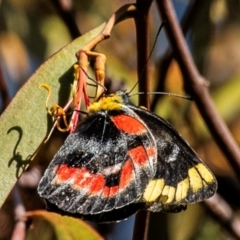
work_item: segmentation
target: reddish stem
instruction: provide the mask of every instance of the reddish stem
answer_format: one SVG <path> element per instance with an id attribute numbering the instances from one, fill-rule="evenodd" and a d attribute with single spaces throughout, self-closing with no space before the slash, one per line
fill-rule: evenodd
<path id="1" fill-rule="evenodd" d="M 0 67 L 0 95 L 2 100 L 3 106 L 3 107 L 4 108 L 0 109 L 0 113 L 6 108 L 10 101 L 10 99 L 7 88 L 3 75 L 3 74 L 1 66 Z"/>
<path id="2" fill-rule="evenodd" d="M 135 20 L 136 24 L 136 30 L 138 61 L 138 68 L 139 90 L 141 92 L 149 92 L 149 66 L 147 61 L 149 56 L 149 11 L 152 1 L 153 0 L 145 1 L 138 0 L 136 4 L 137 8 L 137 12 Z M 133 240 L 146 240 L 148 235 L 149 224 L 150 214 L 148 211 L 141 211 L 136 214 L 136 216 L 133 236 Z M 139 101 L 139 105 L 146 106 L 149 110 L 150 106 L 149 95 L 145 94 L 140 97 Z"/>

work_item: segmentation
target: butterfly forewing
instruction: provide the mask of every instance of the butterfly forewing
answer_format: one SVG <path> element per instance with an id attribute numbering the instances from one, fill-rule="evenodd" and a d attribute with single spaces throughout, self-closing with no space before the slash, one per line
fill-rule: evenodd
<path id="1" fill-rule="evenodd" d="M 157 143 L 158 158 L 157 171 L 152 181 L 148 185 L 143 195 L 144 202 L 153 203 L 153 210 L 157 210 L 174 211 L 181 210 L 188 203 L 192 203 L 201 201 L 210 197 L 216 192 L 217 184 L 214 176 L 204 163 L 199 158 L 196 154 L 179 134 L 168 122 L 156 115 L 143 109 L 130 105 L 129 107 L 137 113 L 140 118 L 146 123 L 149 129 L 153 134 Z"/>

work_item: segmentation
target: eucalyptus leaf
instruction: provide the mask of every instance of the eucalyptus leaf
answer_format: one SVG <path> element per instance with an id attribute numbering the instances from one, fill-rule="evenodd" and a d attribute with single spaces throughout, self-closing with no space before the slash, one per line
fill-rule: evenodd
<path id="1" fill-rule="evenodd" d="M 102 25 L 97 28 L 76 39 L 52 56 L 37 69 L 35 73 L 31 76 L 22 88 L 18 92 L 0 118 L 0 206 L 2 205 L 17 180 L 17 175 L 21 174 L 23 168 L 28 162 L 44 140 L 51 128 L 52 122 L 46 112 L 45 105 L 47 94 L 46 90 L 42 89 L 39 89 L 39 84 L 44 83 L 48 84 L 52 88 L 52 93 L 49 105 L 56 104 L 56 103 L 63 107 L 65 105 L 70 97 L 71 87 L 73 79 L 73 65 L 76 61 L 75 53 L 80 49 L 94 37 L 102 31 L 104 25 Z"/>
<path id="2" fill-rule="evenodd" d="M 59 240 L 86 240 L 84 239 L 93 240 L 103 240 L 103 238 L 92 228 L 83 221 L 81 220 L 66 216 L 62 216 L 58 214 L 45 211 L 33 211 L 28 214 L 31 220 L 31 225 L 26 234 L 26 240 L 54 240 L 52 239 Z"/>

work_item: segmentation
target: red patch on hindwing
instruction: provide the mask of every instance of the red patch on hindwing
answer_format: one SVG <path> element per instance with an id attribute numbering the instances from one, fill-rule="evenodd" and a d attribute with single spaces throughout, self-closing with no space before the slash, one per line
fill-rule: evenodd
<path id="1" fill-rule="evenodd" d="M 146 148 L 147 154 L 149 157 L 155 157 L 157 154 L 156 148 L 154 147 L 148 147 Z"/>
<path id="2" fill-rule="evenodd" d="M 117 192 L 118 194 L 119 186 L 115 186 L 111 187 L 105 186 L 103 190 L 103 197 L 108 198 L 110 198 L 116 196 Z"/>
<path id="3" fill-rule="evenodd" d="M 73 177 L 78 171 L 78 169 L 77 168 L 73 168 L 67 167 L 69 166 L 65 164 L 61 164 L 57 170 L 56 174 L 57 180 L 57 182 L 63 182 L 67 181 Z"/>
<path id="4" fill-rule="evenodd" d="M 98 194 L 103 188 L 105 184 L 105 179 L 103 175 L 101 174 L 97 174 L 91 182 L 89 186 L 89 190 L 91 194 Z"/>
<path id="5" fill-rule="evenodd" d="M 117 192 L 118 194 L 119 186 L 112 186 L 114 187 L 110 187 L 109 197 L 113 197 L 116 196 Z"/>
<path id="6" fill-rule="evenodd" d="M 61 164 L 56 173 L 56 183 L 59 184 L 64 184 L 69 180 L 73 179 L 72 180 L 71 184 L 73 185 L 73 188 L 81 190 L 81 189 L 85 189 L 88 193 L 90 195 L 96 195 L 102 192 L 103 197 L 108 198 L 114 197 L 118 193 L 119 187 L 120 186 L 113 186 L 111 187 L 105 186 L 106 182 L 106 180 L 103 174 L 99 173 L 95 174 L 91 173 L 85 168 L 72 168 L 65 164 Z M 129 172 L 130 168 L 126 166 L 125 165 L 123 174 L 129 174 Z M 123 181 L 125 185 L 126 184 L 128 179 L 124 179 Z"/>
<path id="7" fill-rule="evenodd" d="M 139 121 L 133 117 L 127 115 L 121 114 L 118 115 L 110 117 L 118 129 L 126 133 L 132 134 L 133 135 L 137 135 L 141 134 L 146 131 L 146 127 Z"/>
<path id="8" fill-rule="evenodd" d="M 86 168 L 80 168 L 79 170 L 73 178 L 74 178 L 74 180 L 73 184 L 75 188 L 84 188 L 88 187 L 91 182 L 95 176 L 96 175 L 91 174 Z"/>
<path id="9" fill-rule="evenodd" d="M 132 149 L 128 150 L 128 154 L 131 158 L 134 163 L 141 166 L 142 165 L 144 165 L 147 161 L 148 163 L 149 157 L 146 152 L 145 148 L 141 145 L 139 146 L 138 146 Z"/>
<path id="10" fill-rule="evenodd" d="M 142 145 L 140 145 L 136 147 L 129 150 L 128 151 L 127 153 L 133 163 L 135 168 L 139 168 L 139 169 L 147 167 L 150 165 L 151 168 L 153 168 L 153 161 L 157 156 L 157 149 L 156 151 L 155 147 L 145 147 Z"/>
<path id="11" fill-rule="evenodd" d="M 130 182 L 133 177 L 134 173 L 134 167 L 131 161 L 132 160 L 128 160 L 123 164 L 122 168 L 120 180 L 119 185 L 119 189 L 124 190 Z"/>
<path id="12" fill-rule="evenodd" d="M 98 194 L 104 188 L 105 184 L 105 179 L 104 175 L 99 173 L 97 174 L 90 173 L 86 168 L 72 168 L 65 164 L 61 164 L 56 173 L 56 183 L 59 184 L 63 184 L 72 179 L 73 181 L 69 184 L 72 184 L 75 189 L 82 189 L 84 188 L 88 190 L 89 194 Z"/>

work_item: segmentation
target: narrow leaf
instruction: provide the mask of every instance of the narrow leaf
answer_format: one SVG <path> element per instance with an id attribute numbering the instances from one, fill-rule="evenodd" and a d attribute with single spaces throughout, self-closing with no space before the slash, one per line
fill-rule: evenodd
<path id="1" fill-rule="evenodd" d="M 50 85 L 52 89 L 52 94 L 50 102 L 50 106 L 57 103 L 61 106 L 64 106 L 67 102 L 70 96 L 71 88 L 71 84 L 73 80 L 73 65 L 76 61 L 75 53 L 94 37 L 103 29 L 103 25 L 102 25 L 83 36 L 76 39 L 51 57 L 38 68 L 36 72 L 32 75 L 26 83 L 18 92 L 0 118 L 0 203 L 1 206 L 18 178 L 16 176 L 20 174 L 24 165 L 26 165 L 31 157 L 38 148 L 50 130 L 52 123 L 52 119 L 47 114 L 45 107 L 45 101 L 48 93 L 43 89 L 39 89 L 39 84 L 46 83 Z"/>
<path id="2" fill-rule="evenodd" d="M 91 227 L 81 220 L 70 217 L 60 215 L 55 213 L 51 213 L 46 211 L 34 211 L 27 214 L 31 220 L 31 225 L 27 232 L 26 236 L 26 240 L 54 240 L 52 239 L 59 240 L 86 240 L 84 239 L 93 240 L 102 240 L 103 238 Z"/>

